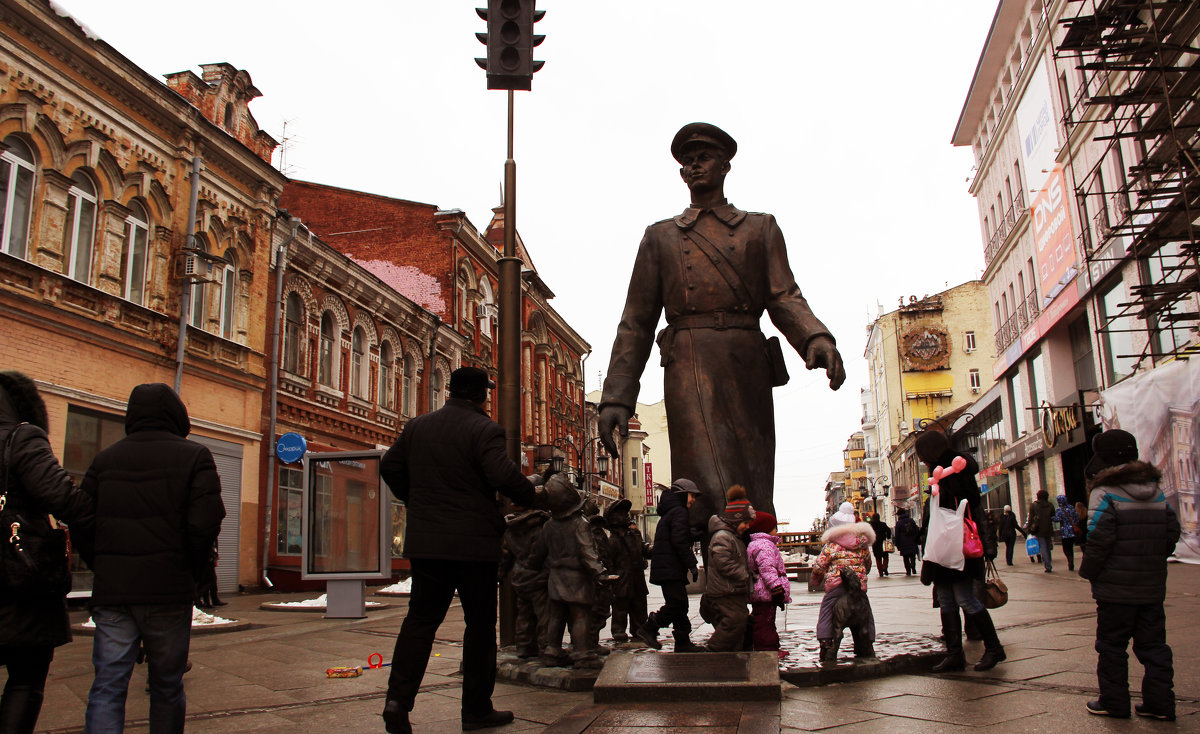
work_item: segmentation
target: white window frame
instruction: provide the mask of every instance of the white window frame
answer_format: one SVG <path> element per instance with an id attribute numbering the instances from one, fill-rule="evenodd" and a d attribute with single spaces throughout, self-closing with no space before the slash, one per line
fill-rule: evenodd
<path id="1" fill-rule="evenodd" d="M 340 334 L 336 319 L 331 312 L 325 310 L 322 314 L 319 330 L 317 378 L 319 384 L 335 389 L 337 388 L 338 374 L 338 358 Z M 325 328 L 326 318 L 330 325 L 330 336 L 326 339 Z"/>
<path id="2" fill-rule="evenodd" d="M 395 406 L 394 384 L 395 366 L 395 350 L 391 343 L 385 340 L 380 343 L 378 403 L 381 408 L 393 410 Z"/>
<path id="3" fill-rule="evenodd" d="M 293 374 L 302 375 L 304 371 L 303 348 L 304 344 L 306 315 L 303 301 L 297 293 L 293 292 L 285 297 L 284 314 L 284 342 L 283 369 Z M 289 308 L 294 302 L 297 307 L 297 319 L 292 321 L 289 317 Z"/>
<path id="4" fill-rule="evenodd" d="M 93 180 L 84 171 L 76 171 L 72 176 L 72 184 L 67 193 L 67 217 L 64 223 L 64 242 L 63 255 L 66 275 L 70 278 L 85 283 L 90 283 L 93 263 L 96 227 L 98 216 L 98 188 Z M 91 221 L 85 225 L 83 219 L 90 209 Z M 91 191 L 81 188 L 85 182 Z"/>
<path id="5" fill-rule="evenodd" d="M 403 415 L 408 416 L 414 415 L 415 411 L 415 392 L 416 388 L 415 361 L 410 354 L 405 354 L 402 361 L 402 379 L 401 410 Z"/>
<path id="6" fill-rule="evenodd" d="M 355 326 L 352 331 L 351 338 L 350 391 L 352 396 L 362 399 L 368 399 L 367 393 L 369 382 L 368 376 L 369 372 L 368 346 L 366 332 L 361 326 Z"/>
<path id="7" fill-rule="evenodd" d="M 5 253 L 24 259 L 28 259 L 29 253 L 28 248 L 31 225 L 36 175 L 35 159 L 32 152 L 24 142 L 13 136 L 4 139 L 0 156 L 0 165 L 8 166 L 5 176 L 2 207 L 0 213 L 0 248 Z M 18 201 L 18 195 L 23 187 L 25 191 L 25 203 L 24 222 L 15 223 L 13 213 Z M 27 181 L 22 186 L 21 173 L 27 174 Z M 29 154 L 29 158 L 18 155 L 13 151 Z M 15 224 L 19 224 L 21 231 L 16 230 Z"/>
<path id="8" fill-rule="evenodd" d="M 149 278 L 149 219 L 144 207 L 134 201 L 130 213 L 125 220 L 125 236 L 122 253 L 122 294 L 125 299 L 143 306 L 146 301 L 146 288 Z M 141 268 L 140 274 L 134 271 L 139 249 L 138 239 L 139 232 L 142 236 L 140 247 L 141 253 Z M 139 210 L 146 215 L 144 219 L 138 216 Z M 135 283 L 137 287 L 135 297 Z"/>

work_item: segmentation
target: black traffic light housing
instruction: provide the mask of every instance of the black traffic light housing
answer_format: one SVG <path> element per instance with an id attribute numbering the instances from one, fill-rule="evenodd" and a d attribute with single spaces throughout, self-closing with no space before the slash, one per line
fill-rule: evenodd
<path id="1" fill-rule="evenodd" d="M 475 9 L 480 17 L 487 22 L 487 33 L 476 33 L 477 38 L 487 46 L 487 58 L 475 58 L 476 63 L 487 72 L 487 89 L 531 90 L 532 74 L 541 69 L 545 62 L 532 60 L 533 47 L 540 45 L 546 36 L 533 34 L 533 25 L 543 17 L 546 11 L 535 10 L 535 0 L 488 0 L 488 7 Z"/>

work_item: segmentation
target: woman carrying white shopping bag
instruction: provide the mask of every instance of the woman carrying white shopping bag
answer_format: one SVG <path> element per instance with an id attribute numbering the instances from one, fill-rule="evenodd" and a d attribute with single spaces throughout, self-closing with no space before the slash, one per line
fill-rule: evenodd
<path id="1" fill-rule="evenodd" d="M 931 430 L 923 433 L 916 441 L 916 454 L 929 468 L 934 495 L 926 505 L 928 516 L 923 525 L 928 527 L 921 578 L 926 585 L 932 583 L 939 607 L 947 656 L 933 668 L 933 672 L 961 671 L 966 665 L 962 642 L 962 624 L 958 612 L 959 607 L 981 633 L 985 646 L 984 655 L 974 667 L 976 671 L 988 670 L 1007 658 L 985 605 L 974 594 L 975 579 L 984 579 L 985 569 L 981 539 L 984 534 L 978 527 L 987 522 L 975 476 L 979 466 L 970 456 L 953 452 L 945 434 Z"/>

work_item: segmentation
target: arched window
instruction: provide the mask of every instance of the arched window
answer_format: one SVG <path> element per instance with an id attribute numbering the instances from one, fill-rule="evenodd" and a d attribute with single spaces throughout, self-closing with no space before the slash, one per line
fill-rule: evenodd
<path id="1" fill-rule="evenodd" d="M 383 341 L 380 348 L 380 357 L 378 402 L 381 408 L 390 410 L 394 408 L 394 353 L 390 342 Z"/>
<path id="2" fill-rule="evenodd" d="M 63 253 L 67 276 L 78 281 L 89 283 L 91 275 L 97 206 L 96 189 L 95 185 L 87 175 L 81 171 L 76 171 L 71 177 L 72 185 L 67 194 L 67 212 L 64 227 L 64 242 Z"/>
<path id="3" fill-rule="evenodd" d="M 226 251 L 225 258 L 227 264 L 223 266 L 223 272 L 220 276 L 221 280 L 221 291 L 219 300 L 221 305 L 221 337 L 232 340 L 235 334 L 236 310 L 237 257 L 235 251 L 231 249 Z"/>
<path id="4" fill-rule="evenodd" d="M 130 213 L 125 222 L 125 230 L 121 263 L 121 271 L 123 295 L 128 300 L 141 305 L 145 305 L 145 289 L 147 278 L 148 236 L 148 218 L 145 208 L 136 201 L 130 203 Z"/>
<path id="5" fill-rule="evenodd" d="M 16 136 L 8 136 L 0 144 L 0 221 L 0 244 L 3 251 L 21 259 L 27 257 L 27 244 L 32 205 L 34 177 L 34 158 L 28 147 Z"/>
<path id="6" fill-rule="evenodd" d="M 285 310 L 284 344 L 283 367 L 285 371 L 295 374 L 302 374 L 302 362 L 303 340 L 305 332 L 304 325 L 304 309 L 302 301 L 299 295 L 293 292 L 287 296 Z"/>
<path id="7" fill-rule="evenodd" d="M 336 344 L 335 339 L 337 333 L 333 315 L 328 311 L 323 313 L 321 318 L 318 371 L 318 382 L 329 387 L 334 387 L 335 355 Z"/>
<path id="8" fill-rule="evenodd" d="M 444 402 L 443 389 L 443 377 L 440 371 L 435 370 L 433 375 L 432 390 L 432 401 L 431 410 L 435 410 L 443 406 Z"/>
<path id="9" fill-rule="evenodd" d="M 367 341 L 365 332 L 362 327 L 357 326 L 353 329 L 351 341 L 351 359 L 350 390 L 353 396 L 361 398 L 367 398 L 369 361 L 367 357 Z"/>
<path id="10" fill-rule="evenodd" d="M 481 334 L 488 337 L 492 336 L 493 321 L 492 317 L 496 308 L 493 291 L 488 277 L 481 277 L 479 287 L 481 303 L 480 309 L 479 328 Z"/>
<path id="11" fill-rule="evenodd" d="M 416 385 L 415 372 L 415 361 L 411 355 L 405 355 L 403 359 L 402 392 L 401 398 L 402 402 L 401 410 L 403 415 L 408 416 L 414 415 L 415 411 L 415 389 Z"/>

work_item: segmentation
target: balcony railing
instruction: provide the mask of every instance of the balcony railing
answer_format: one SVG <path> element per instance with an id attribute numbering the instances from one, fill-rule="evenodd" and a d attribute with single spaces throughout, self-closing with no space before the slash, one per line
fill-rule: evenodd
<path id="1" fill-rule="evenodd" d="M 985 251 L 985 263 L 990 263 L 1002 248 L 1008 236 L 1015 228 L 1017 222 L 1026 209 L 1023 194 L 1018 191 L 1010 207 L 998 223 L 996 230 L 992 233 Z"/>

